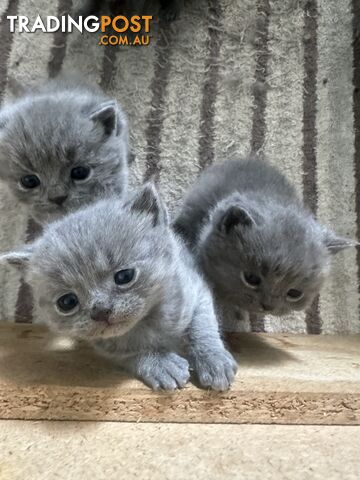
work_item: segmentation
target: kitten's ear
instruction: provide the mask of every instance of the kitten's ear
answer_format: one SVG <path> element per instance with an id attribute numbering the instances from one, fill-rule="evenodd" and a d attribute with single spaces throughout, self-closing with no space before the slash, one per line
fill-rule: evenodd
<path id="1" fill-rule="evenodd" d="M 112 135 L 114 133 L 117 137 L 120 133 L 122 125 L 119 116 L 119 110 L 116 101 L 106 101 L 99 105 L 97 109 L 90 115 L 90 119 L 95 123 L 101 124 L 104 130 L 105 135 L 108 136 Z"/>
<path id="2" fill-rule="evenodd" d="M 6 263 L 23 272 L 27 267 L 31 258 L 33 252 L 33 248 L 31 244 L 24 246 L 21 250 L 17 250 L 1 254 L 0 255 L 0 263 Z"/>
<path id="3" fill-rule="evenodd" d="M 243 208 L 238 206 L 230 206 L 222 216 L 218 225 L 219 230 L 224 233 L 229 234 L 236 226 L 251 227 L 254 223 L 254 221 L 250 214 Z"/>
<path id="4" fill-rule="evenodd" d="M 358 246 L 360 243 L 343 237 L 337 236 L 334 232 L 327 228 L 324 233 L 323 241 L 330 254 L 335 254 L 345 249 L 352 247 Z"/>
<path id="5" fill-rule="evenodd" d="M 152 217 L 153 221 L 153 226 L 162 225 L 168 225 L 169 222 L 167 210 L 160 197 L 155 187 L 152 183 L 146 183 L 136 194 L 134 198 L 130 202 L 130 209 L 135 212 L 140 212 L 148 215 Z"/>

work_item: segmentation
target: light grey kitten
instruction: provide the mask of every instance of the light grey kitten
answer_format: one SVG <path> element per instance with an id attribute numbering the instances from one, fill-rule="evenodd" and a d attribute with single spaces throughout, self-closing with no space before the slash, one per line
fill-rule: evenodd
<path id="1" fill-rule="evenodd" d="M 353 246 L 355 242 L 339 237 L 328 228 L 318 223 L 297 197 L 294 188 L 278 170 L 260 159 L 250 158 L 243 160 L 233 160 L 212 166 L 203 173 L 185 199 L 182 209 L 175 222 L 175 230 L 183 236 L 195 253 L 199 264 L 214 291 L 218 304 L 226 307 L 233 306 L 252 313 L 269 313 L 283 316 L 293 310 L 303 310 L 318 293 L 328 272 L 330 257 L 341 250 Z"/>
<path id="2" fill-rule="evenodd" d="M 84 84 L 80 77 L 68 76 L 51 81 L 41 86 L 35 91 L 26 94 L 11 103 L 5 105 L 0 114 L 0 179 L 6 183 L 15 197 L 27 206 L 31 215 L 40 223 L 46 223 L 62 216 L 85 204 L 92 202 L 95 197 L 115 190 L 120 197 L 126 190 L 127 182 L 128 136 L 127 120 L 121 108 L 98 88 Z"/>
<path id="3" fill-rule="evenodd" d="M 201 386 L 223 391 L 231 385 L 236 369 L 235 362 L 224 346 L 219 334 L 210 291 L 194 268 L 191 255 L 180 239 L 176 238 L 169 226 L 166 211 L 153 187 L 148 184 L 131 198 L 125 206 L 118 200 L 103 200 L 47 226 L 43 235 L 31 245 L 3 256 L 2 260 L 25 270 L 28 283 L 33 287 L 35 300 L 42 319 L 54 330 L 89 341 L 102 353 L 111 357 L 131 373 L 139 377 L 152 388 L 171 389 L 184 387 L 189 377 L 189 364 L 195 371 Z"/>

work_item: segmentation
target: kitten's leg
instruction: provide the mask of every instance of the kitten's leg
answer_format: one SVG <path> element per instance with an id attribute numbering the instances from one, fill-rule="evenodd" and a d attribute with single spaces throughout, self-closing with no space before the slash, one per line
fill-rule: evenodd
<path id="1" fill-rule="evenodd" d="M 123 368 L 133 375 L 137 377 L 154 390 L 174 390 L 178 388 L 183 388 L 186 384 L 190 377 L 188 361 L 175 353 L 169 352 L 144 352 L 140 354 L 136 354 L 125 356 L 121 354 L 107 352 L 104 348 L 101 348 L 101 353 L 114 360 Z"/>
<path id="2" fill-rule="evenodd" d="M 164 390 L 173 390 L 185 387 L 190 375 L 188 361 L 175 353 L 169 352 L 149 352 L 142 355 L 138 355 L 127 361 L 125 367 L 131 372 L 142 380 L 148 386 L 155 390 L 163 389 Z"/>
<path id="3" fill-rule="evenodd" d="M 211 388 L 215 390 L 222 391 L 227 390 L 230 386 L 235 376 L 237 365 L 233 357 L 225 348 L 220 336 L 218 324 L 214 310 L 213 303 L 210 293 L 206 290 L 202 296 L 196 310 L 189 328 L 189 358 L 191 367 L 194 369 L 201 386 Z"/>

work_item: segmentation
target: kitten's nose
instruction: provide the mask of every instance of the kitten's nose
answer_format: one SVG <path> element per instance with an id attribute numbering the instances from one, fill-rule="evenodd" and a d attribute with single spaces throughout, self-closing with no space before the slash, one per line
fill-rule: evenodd
<path id="1" fill-rule="evenodd" d="M 261 303 L 261 305 L 264 311 L 269 311 L 269 312 L 273 310 L 273 307 L 271 305 L 263 303 Z"/>
<path id="2" fill-rule="evenodd" d="M 107 308 L 99 307 L 94 306 L 91 311 L 91 319 L 97 322 L 107 322 L 112 312 L 111 309 Z"/>
<path id="3" fill-rule="evenodd" d="M 59 196 L 49 197 L 49 201 L 52 203 L 54 203 L 59 206 L 63 204 L 68 197 L 68 195 L 63 195 Z"/>

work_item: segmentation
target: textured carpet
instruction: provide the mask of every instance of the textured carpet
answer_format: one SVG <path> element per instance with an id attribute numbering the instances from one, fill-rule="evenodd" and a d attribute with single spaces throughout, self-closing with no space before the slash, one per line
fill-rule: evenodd
<path id="1" fill-rule="evenodd" d="M 353 42 L 360 15 L 360 1 L 336 0 L 201 0 L 188 3 L 179 20 L 170 26 L 161 21 L 152 27 L 153 42 L 147 47 L 98 47 L 98 34 L 60 33 L 10 34 L 6 15 L 24 14 L 34 19 L 36 15 L 61 15 L 71 8 L 71 0 L 0 0 L 0 94 L 3 102 L 9 95 L 9 85 L 14 78 L 25 84 L 54 75 L 62 69 L 76 69 L 100 84 L 122 104 L 130 117 L 132 147 L 137 157 L 132 167 L 132 181 L 137 184 L 151 177 L 155 178 L 173 211 L 179 203 L 183 192 L 205 166 L 230 156 L 255 151 L 263 151 L 270 162 L 279 166 L 291 179 L 320 220 L 336 229 L 338 233 L 355 238 L 360 234 L 360 42 Z M 249 327 L 255 330 L 319 333 L 360 332 L 359 309 L 359 275 L 360 251 L 351 250 L 336 256 L 330 278 L 320 297 L 307 312 L 280 319 L 271 317 L 261 321 L 252 321 Z M 31 291 L 16 272 L 0 269 L 0 319 L 30 322 L 36 315 L 32 305 Z M 19 207 L 0 189 L 0 249 L 4 250 L 33 237 L 35 227 Z"/>

